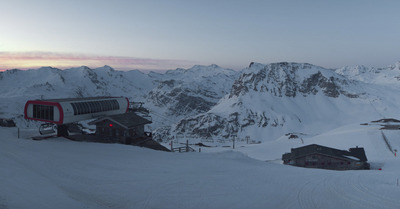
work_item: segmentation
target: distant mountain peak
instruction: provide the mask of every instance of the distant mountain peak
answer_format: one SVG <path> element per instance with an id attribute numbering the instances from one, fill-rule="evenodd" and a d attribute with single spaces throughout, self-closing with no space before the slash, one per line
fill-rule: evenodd
<path id="1" fill-rule="evenodd" d="M 389 66 L 393 69 L 400 70 L 400 61 L 398 61 L 392 66 Z"/>
<path id="2" fill-rule="evenodd" d="M 116 70 L 111 67 L 112 66 L 107 65 L 103 65 L 105 66 L 94 69 L 96 70 L 101 70 L 110 71 L 114 71 Z"/>
<path id="3" fill-rule="evenodd" d="M 256 63 L 251 64 L 250 71 L 245 71 L 234 84 L 229 97 L 237 96 L 245 94 L 250 91 L 261 92 L 281 97 L 283 96 L 294 97 L 300 94 L 301 95 L 306 96 L 310 94 L 316 94 L 321 90 L 326 96 L 337 97 L 342 93 L 348 96 L 350 95 L 355 96 L 355 95 L 347 93 L 344 89 L 343 85 L 348 85 L 350 82 L 345 78 L 333 72 L 335 71 L 306 63 L 298 63 L 280 62 L 265 65 Z"/>

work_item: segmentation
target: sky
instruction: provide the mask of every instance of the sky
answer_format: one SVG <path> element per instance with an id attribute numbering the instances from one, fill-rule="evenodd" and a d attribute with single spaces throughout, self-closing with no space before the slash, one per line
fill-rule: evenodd
<path id="1" fill-rule="evenodd" d="M 188 68 L 194 65 L 207 65 L 216 64 L 222 67 L 239 70 L 248 66 L 250 62 L 270 63 L 283 61 L 309 63 L 328 68 L 337 68 L 346 66 L 363 65 L 371 67 L 383 67 L 391 65 L 400 60 L 400 1 L 372 0 L 282 0 L 278 1 L 258 0 L 146 0 L 139 1 L 133 0 L 0 0 L 0 70 L 37 68 L 43 66 L 63 68 L 82 66 L 97 67 L 108 65 L 119 70 L 162 70 L 180 68 Z"/>

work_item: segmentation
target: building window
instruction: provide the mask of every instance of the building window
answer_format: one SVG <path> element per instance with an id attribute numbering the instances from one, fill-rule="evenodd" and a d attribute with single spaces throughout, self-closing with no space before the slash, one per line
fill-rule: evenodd
<path id="1" fill-rule="evenodd" d="M 54 106 L 43 105 L 39 105 L 35 104 L 33 106 L 33 118 L 38 119 L 54 121 Z"/>

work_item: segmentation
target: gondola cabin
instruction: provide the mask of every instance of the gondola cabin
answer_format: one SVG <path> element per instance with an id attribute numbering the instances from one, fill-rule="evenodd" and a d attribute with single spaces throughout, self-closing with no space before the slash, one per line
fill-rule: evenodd
<path id="1" fill-rule="evenodd" d="M 99 117 L 103 116 L 121 114 L 128 111 L 129 101 L 126 97 L 89 97 L 87 98 L 72 98 L 62 99 L 40 100 L 30 100 L 26 102 L 24 112 L 25 119 L 40 121 L 59 125 L 72 123 Z"/>

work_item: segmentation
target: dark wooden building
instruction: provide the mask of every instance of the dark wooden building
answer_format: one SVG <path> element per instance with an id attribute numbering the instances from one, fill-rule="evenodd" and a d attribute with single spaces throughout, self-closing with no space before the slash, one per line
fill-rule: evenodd
<path id="1" fill-rule="evenodd" d="M 103 139 L 107 138 L 108 140 L 122 143 L 127 144 L 132 144 L 139 140 L 146 138 L 151 138 L 151 133 L 146 133 L 143 126 L 152 122 L 132 112 L 128 113 L 113 115 L 103 117 L 89 123 L 92 125 L 96 125 L 96 135 Z"/>
<path id="2" fill-rule="evenodd" d="M 315 144 L 309 145 L 297 148 L 292 148 L 290 153 L 283 154 L 282 159 L 284 164 L 302 167 L 311 168 L 317 168 L 339 170 L 366 169 L 370 168 L 364 149 L 358 147 L 347 150 L 340 150 L 336 149 Z"/>
<path id="3" fill-rule="evenodd" d="M 119 143 L 143 147 L 161 151 L 171 151 L 152 139 L 152 134 L 149 132 L 145 132 L 144 126 L 152 122 L 132 112 L 122 114 L 105 116 L 93 121 L 88 124 L 92 125 L 96 125 L 96 135 L 75 135 L 69 136 L 69 139 L 80 141 L 86 141 L 106 143 Z"/>

